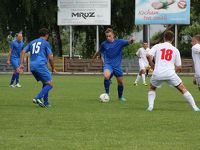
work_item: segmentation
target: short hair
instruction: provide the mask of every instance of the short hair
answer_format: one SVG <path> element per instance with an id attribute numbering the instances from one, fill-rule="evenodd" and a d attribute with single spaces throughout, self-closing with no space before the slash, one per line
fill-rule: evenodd
<path id="1" fill-rule="evenodd" d="M 47 35 L 48 33 L 49 35 L 49 30 L 45 28 L 41 28 L 39 31 L 39 36 L 43 37 Z"/>
<path id="2" fill-rule="evenodd" d="M 196 35 L 194 37 L 199 43 L 200 41 L 200 34 Z"/>
<path id="3" fill-rule="evenodd" d="M 105 32 L 105 34 L 109 33 L 111 33 L 109 32 L 114 33 L 113 30 L 114 29 L 108 28 L 107 28 Z"/>
<path id="4" fill-rule="evenodd" d="M 164 41 L 173 41 L 174 39 L 174 33 L 171 31 L 166 31 L 164 34 Z"/>

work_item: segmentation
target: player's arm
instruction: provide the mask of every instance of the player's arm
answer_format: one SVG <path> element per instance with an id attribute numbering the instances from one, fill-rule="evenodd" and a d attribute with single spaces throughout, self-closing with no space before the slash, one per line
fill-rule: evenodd
<path id="1" fill-rule="evenodd" d="M 154 65 L 153 58 L 155 58 L 151 55 L 147 55 L 147 59 L 149 63 L 149 65 L 150 65 L 153 70 L 155 65 L 155 63 Z"/>
<path id="2" fill-rule="evenodd" d="M 50 65 L 53 73 L 56 73 L 56 70 L 54 64 L 53 54 L 49 54 L 48 56 L 49 62 Z"/>
<path id="3" fill-rule="evenodd" d="M 10 48 L 8 55 L 7 62 L 8 65 L 10 65 L 10 58 L 12 49 Z"/>
<path id="4" fill-rule="evenodd" d="M 179 73 L 182 71 L 182 65 L 181 61 L 180 52 L 178 51 L 176 52 L 175 63 L 175 70 L 178 74 Z"/>

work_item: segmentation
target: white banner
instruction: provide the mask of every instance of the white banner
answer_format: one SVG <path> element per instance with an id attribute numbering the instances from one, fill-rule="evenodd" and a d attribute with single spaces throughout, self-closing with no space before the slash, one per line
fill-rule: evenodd
<path id="1" fill-rule="evenodd" d="M 58 0 L 58 22 L 57 20 L 58 25 L 110 25 L 111 23 L 111 0 Z"/>

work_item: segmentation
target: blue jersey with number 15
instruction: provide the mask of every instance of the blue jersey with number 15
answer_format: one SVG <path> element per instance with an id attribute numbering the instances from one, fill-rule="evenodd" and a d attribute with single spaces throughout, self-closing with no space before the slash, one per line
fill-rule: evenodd
<path id="1" fill-rule="evenodd" d="M 36 69 L 39 67 L 42 67 L 47 65 L 48 61 L 48 55 L 52 54 L 51 46 L 50 46 L 49 42 L 42 38 L 38 38 L 38 39 L 32 41 L 23 49 L 27 52 L 31 51 L 30 52 L 30 66 L 31 70 Z"/>

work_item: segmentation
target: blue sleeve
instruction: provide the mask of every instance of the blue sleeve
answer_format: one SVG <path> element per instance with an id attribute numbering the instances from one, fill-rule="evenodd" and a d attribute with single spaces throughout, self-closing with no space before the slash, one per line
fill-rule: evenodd
<path id="1" fill-rule="evenodd" d="M 103 44 L 104 43 L 102 43 L 99 50 L 101 54 L 102 53 L 105 51 Z"/>
<path id="2" fill-rule="evenodd" d="M 123 47 L 128 45 L 128 43 L 129 45 L 128 40 L 125 40 L 121 39 L 120 42 L 122 46 Z"/>
<path id="3" fill-rule="evenodd" d="M 14 44 L 13 40 L 10 44 L 10 48 L 12 51 Z"/>
<path id="4" fill-rule="evenodd" d="M 51 47 L 49 43 L 47 43 L 46 48 L 46 53 L 47 55 L 51 55 L 52 53 Z"/>
<path id="5" fill-rule="evenodd" d="M 24 49 L 26 53 L 30 51 L 30 44 L 28 44 Z"/>

